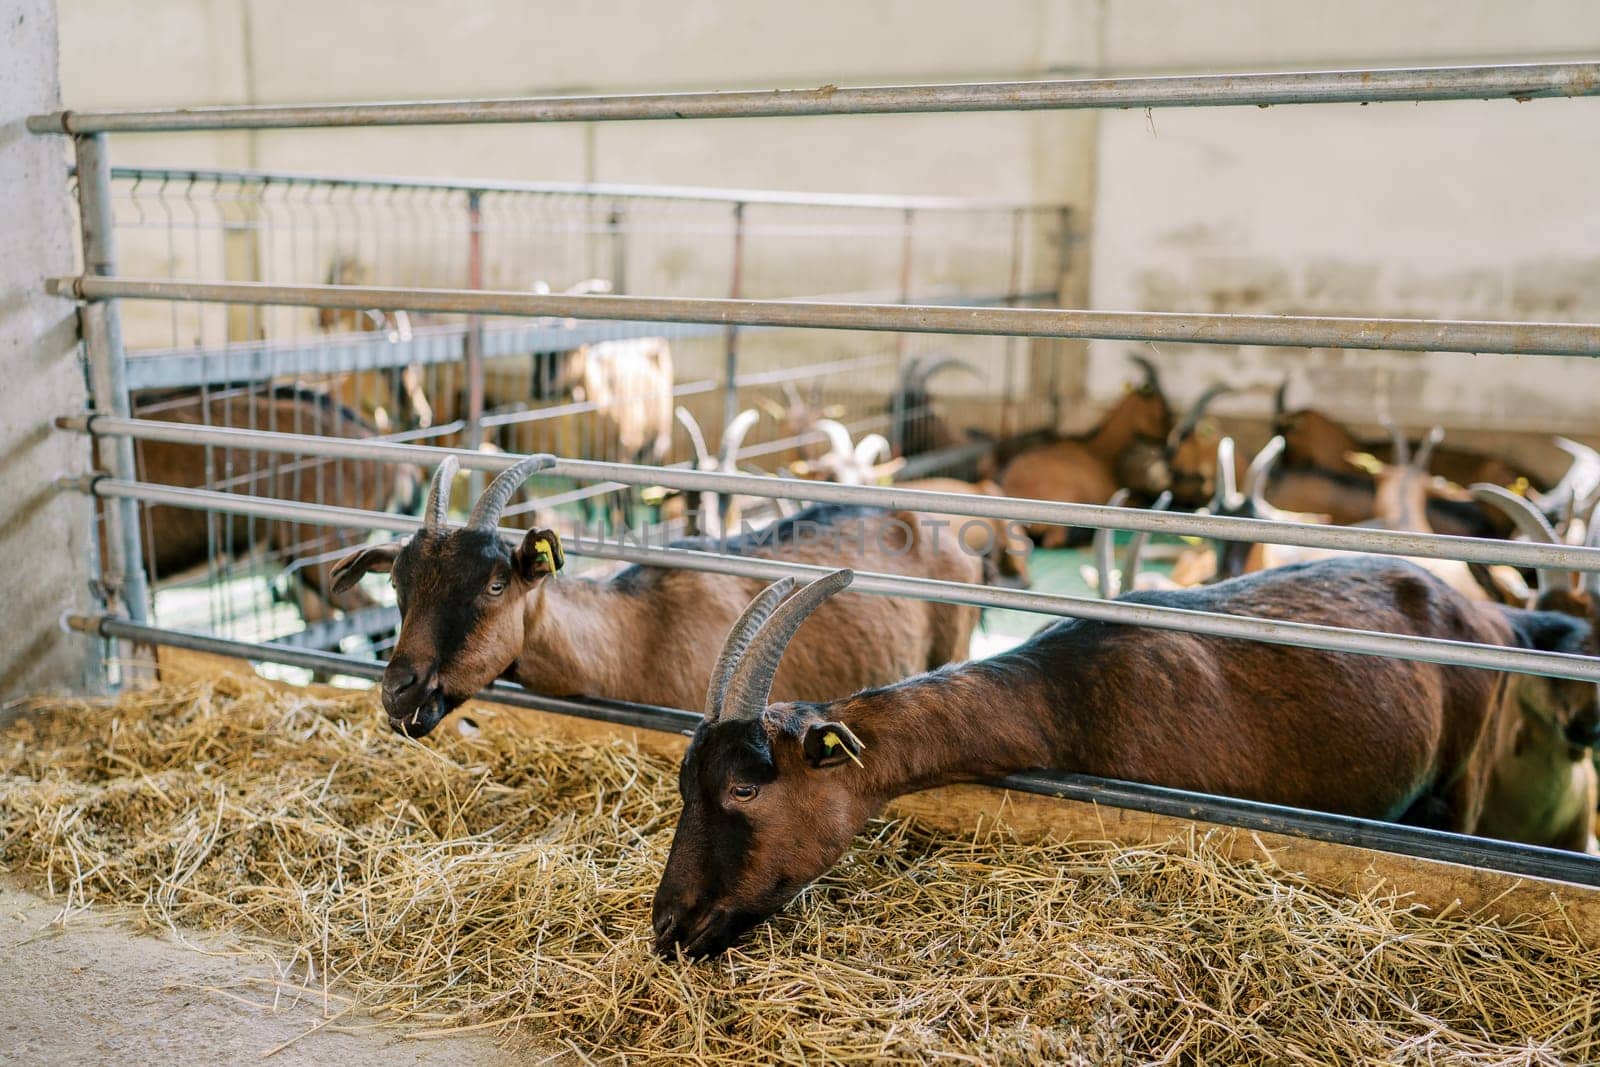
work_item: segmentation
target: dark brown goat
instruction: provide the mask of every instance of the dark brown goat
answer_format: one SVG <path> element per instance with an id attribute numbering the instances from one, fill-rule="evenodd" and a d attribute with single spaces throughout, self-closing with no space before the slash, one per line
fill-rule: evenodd
<path id="1" fill-rule="evenodd" d="M 383 675 L 382 698 L 392 726 L 413 737 L 425 735 L 448 713 L 497 678 L 511 679 L 538 693 L 559 696 L 584 695 L 680 707 L 697 705 L 711 675 L 716 644 L 760 585 L 758 580 L 697 571 L 634 566 L 604 580 L 554 579 L 564 562 L 559 538 L 550 530 L 531 530 L 513 551 L 495 530 L 500 513 L 518 486 L 547 460 L 536 455 L 501 473 L 478 500 L 465 528 L 447 528 L 439 486 L 449 484 L 455 462 L 447 457 L 436 474 L 424 513 L 425 527 L 409 540 L 361 549 L 337 565 L 335 590 L 348 589 L 366 572 L 392 573 L 402 618 L 398 643 Z M 969 606 L 855 595 L 831 607 L 823 624 L 812 630 L 778 680 L 778 690 L 793 699 L 828 699 L 867 685 L 881 684 L 966 657 L 979 610 Z M 925 529 L 915 513 L 820 506 L 738 539 L 685 545 L 747 556 L 817 564 L 848 555 L 873 571 L 970 583 L 981 580 L 983 564 L 946 531 Z"/>
<path id="2" fill-rule="evenodd" d="M 1487 774 L 1479 746 L 1501 684 L 1492 672 L 1256 643 L 1083 620 L 1060 620 L 1013 650 L 828 703 L 769 703 L 772 679 L 789 641 L 811 612 L 850 583 L 850 571 L 820 579 L 781 605 L 783 583 L 764 591 L 730 633 L 706 697 L 706 718 L 692 738 L 679 776 L 685 805 L 654 905 L 655 948 L 698 955 L 718 952 L 833 865 L 868 819 L 902 793 L 1044 767 L 1460 831 L 1476 829 Z M 1197 590 L 1130 594 L 1125 601 L 1481 642 L 1503 636 L 1486 617 L 1427 573 L 1401 560 L 1342 559 L 1281 569 Z"/>
<path id="3" fill-rule="evenodd" d="M 1194 510 L 1206 505 L 1216 493 L 1219 473 L 1218 461 L 1221 430 L 1207 415 L 1211 403 L 1218 397 L 1230 391 L 1226 385 L 1212 384 L 1200 395 L 1174 428 L 1166 443 L 1165 460 L 1173 506 L 1180 510 Z M 1245 466 L 1240 458 L 1231 475 L 1236 484 L 1245 478 Z"/>
<path id="4" fill-rule="evenodd" d="M 1172 430 L 1172 416 L 1153 366 L 1140 357 L 1132 357 L 1145 371 L 1144 381 L 1130 390 L 1093 431 L 1081 437 L 1061 439 L 1028 447 L 1006 462 L 998 480 L 1004 496 L 1078 503 L 1104 504 L 1118 488 L 1119 459 L 1141 440 L 1163 442 Z M 1069 542 L 1068 527 L 1035 523 L 1027 531 L 1045 548 L 1059 547 Z"/>
<path id="5" fill-rule="evenodd" d="M 211 448 L 141 440 L 134 445 L 142 480 L 186 488 L 209 487 L 291 501 L 332 504 L 375 511 L 398 507 L 414 498 L 418 475 L 414 467 L 361 460 L 308 458 L 250 450 Z M 359 543 L 364 536 L 328 527 L 239 517 L 213 516 L 198 510 L 155 505 L 148 508 L 143 529 L 147 565 L 155 574 L 170 575 L 202 564 L 215 554 L 238 555 L 262 545 L 287 557 L 319 557 Z M 203 397 L 188 392 L 140 404 L 138 415 L 191 425 L 225 425 L 362 440 L 377 432 L 355 412 L 320 391 L 281 387 L 270 392 L 226 391 Z M 333 608 L 347 612 L 376 603 L 358 588 L 334 589 L 331 562 L 315 562 L 292 570 L 297 604 L 308 623 L 323 620 Z"/>
<path id="6" fill-rule="evenodd" d="M 927 355 L 911 360 L 902 369 L 889 413 L 899 419 L 895 437 L 899 444 L 899 456 L 910 457 L 966 443 L 970 439 L 967 435 L 952 428 L 943 413 L 939 411 L 929 391 L 929 382 L 939 373 L 950 370 L 961 370 L 976 378 L 981 378 L 979 371 L 970 363 L 949 355 Z"/>

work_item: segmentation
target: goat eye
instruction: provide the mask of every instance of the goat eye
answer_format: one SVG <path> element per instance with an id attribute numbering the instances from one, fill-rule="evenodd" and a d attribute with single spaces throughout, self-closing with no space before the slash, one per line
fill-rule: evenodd
<path id="1" fill-rule="evenodd" d="M 759 787 L 753 785 L 743 784 L 731 786 L 729 792 L 731 797 L 736 800 L 745 801 L 753 799 L 759 792 Z"/>
<path id="2" fill-rule="evenodd" d="M 495 596 L 499 595 L 506 589 L 506 582 L 502 580 L 497 580 L 490 583 L 487 588 L 488 593 Z"/>

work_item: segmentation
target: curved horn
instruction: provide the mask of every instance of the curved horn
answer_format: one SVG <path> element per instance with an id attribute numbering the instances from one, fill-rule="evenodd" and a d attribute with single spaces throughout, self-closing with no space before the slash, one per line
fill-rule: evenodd
<path id="1" fill-rule="evenodd" d="M 1402 468 L 1411 466 L 1411 455 L 1409 441 L 1407 437 L 1391 419 L 1386 416 L 1380 419 L 1380 424 L 1390 437 L 1392 452 L 1390 463 L 1393 466 Z"/>
<path id="2" fill-rule="evenodd" d="M 1277 388 L 1274 395 L 1273 411 L 1274 425 L 1280 424 L 1288 413 L 1287 404 L 1287 392 L 1290 386 L 1290 376 L 1286 373 L 1284 379 Z"/>
<path id="3" fill-rule="evenodd" d="M 893 455 L 889 441 L 880 434 L 872 433 L 864 437 L 854 445 L 853 455 L 856 463 L 863 471 L 877 463 L 886 461 Z"/>
<path id="4" fill-rule="evenodd" d="M 549 454 L 536 454 L 525 457 L 513 466 L 501 472 L 485 490 L 476 503 L 468 519 L 467 528 L 490 531 L 497 529 L 501 513 L 512 496 L 527 478 L 538 471 L 547 469 L 555 464 L 556 458 Z"/>
<path id="5" fill-rule="evenodd" d="M 975 377 L 982 378 L 981 372 L 970 362 L 951 355 L 919 357 L 909 365 L 906 380 L 914 383 L 918 391 L 926 391 L 928 381 L 934 376 L 942 371 L 959 368 Z"/>
<path id="6" fill-rule="evenodd" d="M 1100 527 L 1095 530 L 1093 541 L 1093 552 L 1096 563 L 1098 592 L 1102 599 L 1111 599 L 1118 594 L 1112 578 L 1114 566 L 1114 545 L 1115 531 L 1107 527 Z M 1107 501 L 1107 506 L 1124 507 L 1132 492 L 1126 488 L 1120 488 Z"/>
<path id="7" fill-rule="evenodd" d="M 1140 384 L 1141 388 L 1148 388 L 1159 395 L 1162 391 L 1157 368 L 1147 357 L 1134 353 L 1129 353 L 1127 358 L 1142 370 L 1145 376 L 1144 381 Z"/>
<path id="8" fill-rule="evenodd" d="M 1174 449 L 1194 431 L 1217 396 L 1232 392 L 1232 388 L 1224 383 L 1213 383 L 1203 391 L 1168 435 L 1167 444 L 1169 449 Z"/>
<path id="9" fill-rule="evenodd" d="M 1536 543 L 1560 544 L 1561 540 L 1547 519 L 1531 502 L 1501 486 L 1487 483 L 1478 483 L 1470 487 L 1471 496 L 1478 502 L 1492 507 L 1504 514 L 1529 541 Z M 1536 570 L 1538 592 L 1542 594 L 1550 590 L 1560 580 L 1561 570 Z"/>
<path id="10" fill-rule="evenodd" d="M 1441 425 L 1433 425 L 1420 445 L 1412 461 L 1412 465 L 1419 473 L 1428 474 L 1432 455 L 1436 447 L 1445 438 L 1445 431 Z"/>
<path id="11" fill-rule="evenodd" d="M 793 577 L 786 576 L 766 587 L 750 602 L 730 630 L 711 674 L 704 706 L 704 716 L 707 723 L 715 722 L 721 713 L 725 695 L 734 672 L 755 634 L 771 615 L 778 605 L 793 589 L 797 583 Z"/>
<path id="12" fill-rule="evenodd" d="M 1569 496 L 1576 496 L 1580 502 L 1587 503 L 1600 489 L 1600 453 L 1586 445 L 1564 437 L 1556 437 L 1553 442 L 1572 457 L 1572 462 L 1557 484 L 1547 492 L 1534 494 L 1533 500 L 1548 513 L 1564 505 Z"/>
<path id="13" fill-rule="evenodd" d="M 1243 494 L 1250 500 L 1254 517 L 1264 517 L 1270 508 L 1265 496 L 1266 489 L 1272 470 L 1286 448 L 1285 438 L 1281 435 L 1276 435 L 1253 458 L 1247 469 Z"/>
<path id="14" fill-rule="evenodd" d="M 854 447 L 849 430 L 835 419 L 821 418 L 814 421 L 813 428 L 822 431 L 829 439 L 829 451 L 843 458 L 853 458 Z"/>
<path id="15" fill-rule="evenodd" d="M 1221 514 L 1235 506 L 1238 499 L 1235 447 L 1232 437 L 1225 436 L 1218 441 L 1216 456 L 1217 464 L 1212 509 L 1214 514 Z"/>
<path id="16" fill-rule="evenodd" d="M 738 453 L 742 448 L 745 437 L 753 426 L 759 421 L 760 415 L 756 409 L 746 409 L 738 414 L 725 428 L 721 440 L 719 470 L 728 471 L 736 470 Z"/>
<path id="17" fill-rule="evenodd" d="M 451 485 L 459 467 L 459 462 L 455 456 L 447 455 L 439 462 L 429 488 L 423 513 L 424 524 L 423 529 L 429 532 L 443 533 L 446 528 Z"/>
<path id="18" fill-rule="evenodd" d="M 841 569 L 811 582 L 782 604 L 758 630 L 737 665 L 725 691 L 723 710 L 731 718 L 754 718 L 767 706 L 773 680 L 785 649 L 800 626 L 825 601 L 848 586 L 855 576 L 850 569 Z"/>
<path id="19" fill-rule="evenodd" d="M 696 456 L 696 464 L 699 469 L 705 469 L 712 461 L 701 429 L 697 421 L 685 406 L 680 405 L 675 408 L 675 416 L 687 433 Z"/>
<path id="20" fill-rule="evenodd" d="M 1150 535 L 1148 531 L 1134 531 L 1124 557 L 1123 576 L 1123 585 L 1130 591 L 1135 588 L 1143 552 L 1148 543 Z M 1159 511 L 1167 511 L 1173 499 L 1171 491 L 1163 491 L 1152 504 L 1150 510 Z"/>

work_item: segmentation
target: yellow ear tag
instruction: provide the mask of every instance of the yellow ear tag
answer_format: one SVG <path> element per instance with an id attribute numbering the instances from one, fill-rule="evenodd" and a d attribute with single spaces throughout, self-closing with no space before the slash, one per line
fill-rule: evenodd
<path id="1" fill-rule="evenodd" d="M 1531 484 L 1525 476 L 1519 476 L 1516 480 L 1509 488 L 1512 493 L 1525 498 L 1527 497 L 1531 488 Z"/>
<path id="2" fill-rule="evenodd" d="M 843 746 L 843 743 L 836 733 L 830 731 L 824 735 L 823 741 L 824 749 L 831 754 L 834 749 L 842 747 L 846 756 L 859 767 L 864 767 L 859 758 L 847 747 Z"/>
<path id="3" fill-rule="evenodd" d="M 554 569 L 554 560 L 552 548 L 548 540 L 542 538 L 534 542 L 534 548 L 539 562 Z"/>

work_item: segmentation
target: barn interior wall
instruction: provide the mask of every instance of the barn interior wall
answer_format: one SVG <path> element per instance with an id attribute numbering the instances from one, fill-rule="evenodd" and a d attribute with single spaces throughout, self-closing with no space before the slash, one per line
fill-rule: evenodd
<path id="1" fill-rule="evenodd" d="M 72 302 L 43 294 L 43 278 L 73 269 L 72 231 L 60 142 L 32 137 L 22 130 L 27 115 L 59 106 L 56 58 L 56 15 L 53 0 L 9 0 L 0 10 L 0 264 L 0 362 L 6 385 L 0 392 L 0 564 L 0 605 L 5 605 L 6 635 L 0 646 L 0 716 L 10 700 L 35 693 L 94 689 L 97 659 L 91 642 L 63 632 L 58 622 L 65 611 L 89 611 L 87 548 L 90 526 L 88 498 L 54 490 L 55 478 L 80 473 L 89 465 L 85 440 L 53 430 L 52 417 L 82 408 L 86 388 L 78 354 L 76 315 Z"/>
<path id="2" fill-rule="evenodd" d="M 376 174 L 444 175 L 1018 197 L 1075 204 L 1082 235 L 1061 288 L 1067 304 L 1115 308 L 1570 319 L 1600 314 L 1600 207 L 1589 192 L 1600 154 L 1589 101 L 1509 102 L 1132 112 L 838 118 L 121 137 L 113 145 L 117 161 Z M 64 97 L 72 107 L 294 102 L 1043 77 L 1080 75 L 1592 58 L 1600 44 L 1600 9 L 1581 0 L 1420 0 L 1225 0 L 1196 6 L 1176 0 L 1046 0 L 754 3 L 683 0 L 666 20 L 645 0 L 599 5 L 487 0 L 465 7 L 442 0 L 363 1 L 332 5 L 304 0 L 62 0 Z M 1586 432 L 1596 369 L 1578 360 L 1233 349 L 1168 349 L 1172 395 L 1182 402 L 1215 378 L 1265 387 L 1294 370 L 1293 399 L 1370 421 L 1381 402 L 1402 422 L 1439 419 L 1455 427 Z M 1121 388 L 1128 345 L 1035 346 L 1035 367 L 1062 350 L 1068 424 L 1083 425 Z M 682 267 L 708 294 L 725 291 L 725 256 Z M 1265 389 L 1222 401 L 1221 412 L 1242 418 L 1266 412 Z M 793 276 L 829 277 L 828 244 L 819 241 L 813 262 L 774 266 Z M 130 334 L 160 318 L 129 314 Z"/>

